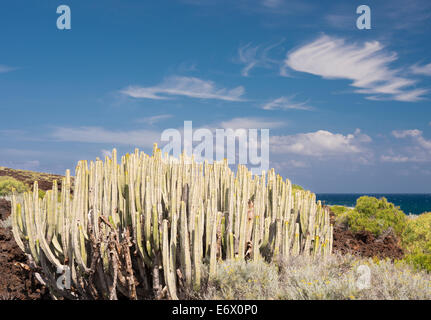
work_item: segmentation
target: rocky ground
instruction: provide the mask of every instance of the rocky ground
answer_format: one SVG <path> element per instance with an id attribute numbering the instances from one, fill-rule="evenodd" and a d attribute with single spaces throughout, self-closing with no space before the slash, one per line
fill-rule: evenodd
<path id="1" fill-rule="evenodd" d="M 11 230 L 0 227 L 0 300 L 36 300 L 45 298 L 49 296 L 46 289 L 38 283 L 30 269 L 27 265 L 27 258 L 17 245 L 14 240 Z M 2 199 L 0 199 L 0 219 L 6 219 L 10 214 L 10 202 Z"/>
<path id="2" fill-rule="evenodd" d="M 390 231 L 376 238 L 371 232 L 367 231 L 354 232 L 341 225 L 335 225 L 333 239 L 333 252 L 337 252 L 343 254 L 349 253 L 353 255 L 357 255 L 363 257 L 377 257 L 381 259 L 388 258 L 392 260 L 403 258 L 404 254 L 403 250 L 400 245 L 400 240 L 394 233 Z M 334 225 L 334 216 L 331 212 L 331 221 Z"/>
<path id="3" fill-rule="evenodd" d="M 17 245 L 14 240 L 12 233 L 10 229 L 5 229 L 0 227 L 0 300 L 36 300 L 49 298 L 49 294 L 46 288 L 40 285 L 34 277 L 33 273 L 27 265 L 27 258 Z M 57 179 L 60 184 L 62 176 L 31 172 L 0 167 L 0 176 L 9 176 L 25 183 L 31 187 L 36 179 L 39 185 L 40 190 L 46 191 L 52 188 L 52 182 Z M 11 203 L 3 199 L 0 199 L 0 219 L 4 220 L 10 215 L 11 207 Z"/>
<path id="4" fill-rule="evenodd" d="M 381 259 L 388 258 L 392 260 L 397 259 L 401 259 L 404 255 L 403 251 L 399 244 L 399 240 L 393 235 L 389 235 L 377 238 L 371 233 L 367 231 L 363 231 L 354 233 L 349 230 L 345 230 L 337 226 L 334 230 L 334 236 L 333 251 L 342 253 L 343 254 L 349 253 L 365 257 L 377 257 Z"/>

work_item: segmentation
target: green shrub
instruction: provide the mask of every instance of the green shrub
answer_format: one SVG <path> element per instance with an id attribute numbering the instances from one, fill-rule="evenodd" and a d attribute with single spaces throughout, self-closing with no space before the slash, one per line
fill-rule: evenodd
<path id="1" fill-rule="evenodd" d="M 412 264 L 416 269 L 426 270 L 427 272 L 431 272 L 431 254 L 421 253 L 415 253 L 413 254 L 408 254 L 405 259 L 408 263 Z"/>
<path id="2" fill-rule="evenodd" d="M 292 192 L 299 191 L 297 190 L 302 191 L 305 189 L 301 186 L 296 184 L 292 184 Z"/>
<path id="3" fill-rule="evenodd" d="M 18 193 L 22 193 L 29 190 L 28 186 L 21 182 L 11 177 L 2 176 L 1 178 L 0 176 L 0 196 L 5 196 L 11 194 L 13 189 L 15 189 Z"/>
<path id="4" fill-rule="evenodd" d="M 332 211 L 335 215 L 336 217 L 341 215 L 349 211 L 350 209 L 344 206 L 338 205 L 334 205 L 330 207 Z"/>
<path id="5" fill-rule="evenodd" d="M 415 267 L 431 271 L 431 212 L 424 213 L 415 217 L 410 217 L 407 221 L 407 225 L 402 235 L 402 244 L 407 254 L 406 260 L 414 265 Z"/>
<path id="6" fill-rule="evenodd" d="M 331 206 L 331 211 L 334 213 L 335 217 L 335 224 L 340 225 L 348 225 L 348 214 L 353 210 L 347 207 L 338 205 L 333 205 L 335 206 Z"/>
<path id="7" fill-rule="evenodd" d="M 349 228 L 354 232 L 365 230 L 370 232 L 377 236 L 381 235 L 385 231 L 391 228 L 394 230 L 395 234 L 399 236 L 405 229 L 407 222 L 407 216 L 397 207 L 392 203 L 389 202 L 383 197 L 379 199 L 373 197 L 363 196 L 357 200 L 355 208 L 347 214 L 347 220 Z"/>
<path id="8" fill-rule="evenodd" d="M 39 189 L 38 192 L 39 198 L 42 199 L 43 199 L 46 193 L 45 191 Z"/>

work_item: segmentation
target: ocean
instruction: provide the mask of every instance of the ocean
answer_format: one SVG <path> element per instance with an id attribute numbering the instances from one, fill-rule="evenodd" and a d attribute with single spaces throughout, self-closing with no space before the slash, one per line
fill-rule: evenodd
<path id="1" fill-rule="evenodd" d="M 431 212 L 431 194 L 326 194 L 320 193 L 316 195 L 317 200 L 321 200 L 323 204 L 330 205 L 341 205 L 350 207 L 354 207 L 356 203 L 357 198 L 364 195 L 370 196 L 378 198 L 384 197 L 390 202 L 394 203 L 394 205 L 399 206 L 402 211 L 407 214 L 420 214 L 424 212 Z"/>

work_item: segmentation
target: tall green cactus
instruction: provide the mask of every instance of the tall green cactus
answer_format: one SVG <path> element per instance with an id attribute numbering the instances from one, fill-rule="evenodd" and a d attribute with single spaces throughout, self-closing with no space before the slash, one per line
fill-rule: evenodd
<path id="1" fill-rule="evenodd" d="M 117 163 L 117 152 L 113 149 L 112 158 L 93 162 L 79 161 L 76 168 L 73 187 L 69 170 L 62 182 L 60 196 L 55 181 L 52 191 L 47 192 L 43 200 L 38 198 L 38 186 L 35 182 L 33 193 L 25 193 L 22 201 L 13 200 L 13 233 L 17 243 L 43 271 L 41 275 L 50 288 L 54 298 L 89 299 L 115 299 L 120 295 L 133 299 L 151 297 L 176 299 L 189 290 L 199 290 L 205 282 L 203 268 L 208 268 L 210 280 L 216 273 L 219 259 L 262 259 L 274 261 L 301 254 L 311 255 L 317 258 L 331 254 L 333 229 L 329 221 L 329 214 L 309 191 L 292 191 L 291 181 L 283 179 L 272 170 L 255 177 L 241 164 L 235 174 L 229 167 L 227 161 L 198 163 L 183 153 L 179 160 L 163 155 L 155 144 L 152 157 L 138 151 L 124 156 Z M 56 269 L 67 267 L 71 270 L 71 288 L 59 289 L 56 283 Z"/>

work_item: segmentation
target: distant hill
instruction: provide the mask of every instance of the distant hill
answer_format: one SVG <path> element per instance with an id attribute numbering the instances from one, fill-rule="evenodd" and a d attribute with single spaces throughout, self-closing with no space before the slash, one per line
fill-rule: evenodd
<path id="1" fill-rule="evenodd" d="M 35 181 L 38 181 L 38 185 L 40 190 L 46 191 L 52 189 L 52 184 L 54 180 L 57 180 L 59 187 L 61 186 L 61 181 L 64 176 L 58 175 L 45 173 L 41 173 L 32 171 L 20 170 L 3 167 L 0 167 L 0 177 L 2 176 L 11 177 L 17 180 L 22 182 L 30 187 L 32 187 Z"/>

